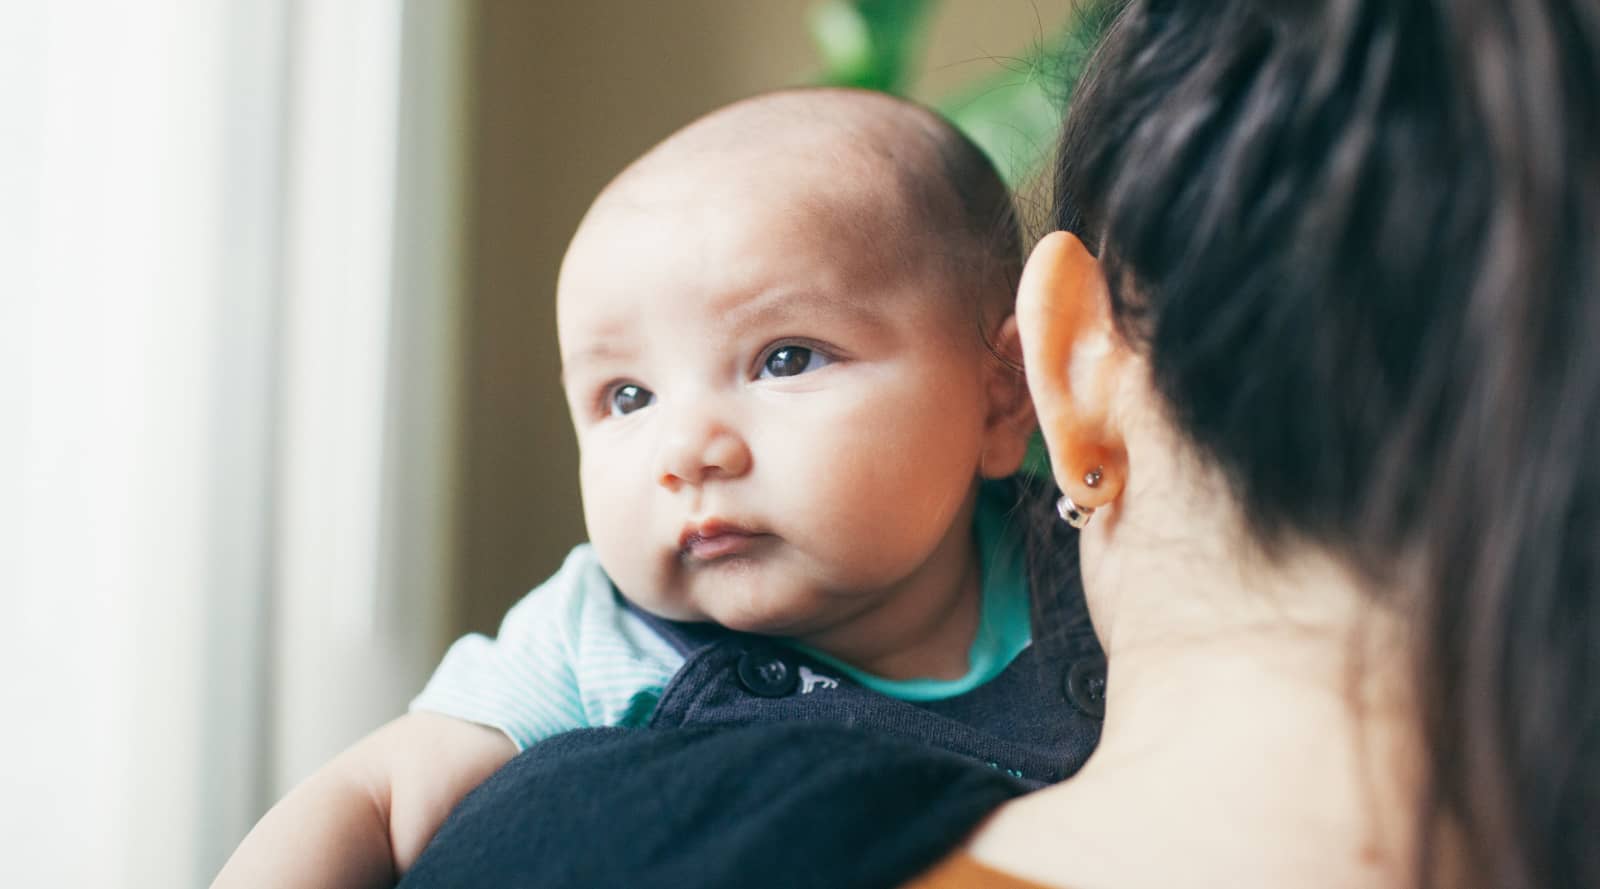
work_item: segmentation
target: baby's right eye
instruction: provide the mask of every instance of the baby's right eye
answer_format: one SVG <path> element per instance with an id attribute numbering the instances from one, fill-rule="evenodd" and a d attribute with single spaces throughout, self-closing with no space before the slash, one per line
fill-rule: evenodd
<path id="1" fill-rule="evenodd" d="M 654 401 L 654 394 L 648 390 L 635 384 L 623 384 L 612 389 L 607 400 L 610 416 L 624 416 L 649 405 Z"/>

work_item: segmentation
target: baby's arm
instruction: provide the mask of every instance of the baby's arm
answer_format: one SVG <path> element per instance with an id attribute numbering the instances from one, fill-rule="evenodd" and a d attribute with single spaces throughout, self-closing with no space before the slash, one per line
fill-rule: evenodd
<path id="1" fill-rule="evenodd" d="M 499 731 L 437 714 L 419 712 L 400 717 L 352 746 L 286 795 L 249 833 L 212 885 L 213 889 L 233 887 L 390 887 L 409 868 L 458 801 L 516 753 L 513 743 Z"/>

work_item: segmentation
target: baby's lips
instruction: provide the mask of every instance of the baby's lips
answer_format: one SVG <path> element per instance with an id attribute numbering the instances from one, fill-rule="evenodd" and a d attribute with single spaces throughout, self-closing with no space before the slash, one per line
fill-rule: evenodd
<path id="1" fill-rule="evenodd" d="M 713 537 L 692 537 L 683 550 L 684 554 L 691 558 L 704 561 L 709 561 L 742 553 L 748 550 L 758 536 L 756 535 L 723 533 Z"/>
<path id="2" fill-rule="evenodd" d="M 718 518 L 707 518 L 688 523 L 680 533 L 678 544 L 680 549 L 686 548 L 691 542 L 700 541 L 731 535 L 750 537 L 759 533 L 738 523 Z"/>
<path id="3" fill-rule="evenodd" d="M 692 523 L 685 527 L 679 538 L 679 549 L 680 555 L 699 560 L 712 560 L 745 552 L 757 540 L 768 535 L 743 525 L 717 519 L 710 519 Z"/>

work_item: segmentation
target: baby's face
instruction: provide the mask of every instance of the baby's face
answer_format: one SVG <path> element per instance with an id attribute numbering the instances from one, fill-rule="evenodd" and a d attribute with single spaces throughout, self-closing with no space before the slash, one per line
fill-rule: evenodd
<path id="1" fill-rule="evenodd" d="M 971 311 L 953 294 L 930 292 L 931 276 L 887 273 L 895 246 L 877 241 L 860 219 L 832 205 L 737 187 L 676 187 L 670 181 L 592 211 L 564 262 L 559 291 L 559 329 L 565 388 L 579 440 L 584 508 L 591 541 L 620 591 L 648 610 L 675 619 L 710 620 L 741 630 L 799 637 L 833 628 L 971 557 L 970 514 L 984 441 L 986 352 Z"/>

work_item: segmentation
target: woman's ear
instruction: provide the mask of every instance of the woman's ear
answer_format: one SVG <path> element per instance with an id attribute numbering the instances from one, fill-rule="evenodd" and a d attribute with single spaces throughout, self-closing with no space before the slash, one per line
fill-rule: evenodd
<path id="1" fill-rule="evenodd" d="M 1058 486 L 1078 505 L 1095 509 L 1115 501 L 1127 480 L 1127 455 L 1114 404 L 1119 384 L 1130 363 L 1131 353 L 1113 325 L 1108 287 L 1099 262 L 1074 234 L 1056 231 L 1042 239 L 1032 252 L 1021 278 L 1017 304 L 1017 318 L 1027 380 Z"/>
<path id="2" fill-rule="evenodd" d="M 987 380 L 988 410 L 985 427 L 984 449 L 980 460 L 979 473 L 984 478 L 1003 478 L 1017 472 L 1026 456 L 1029 439 L 1036 425 L 1033 407 L 1022 368 L 1022 352 L 1016 317 L 1012 315 L 1007 317 L 992 335 L 990 343 L 994 355 L 989 367 Z"/>

